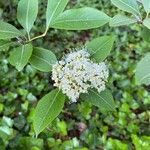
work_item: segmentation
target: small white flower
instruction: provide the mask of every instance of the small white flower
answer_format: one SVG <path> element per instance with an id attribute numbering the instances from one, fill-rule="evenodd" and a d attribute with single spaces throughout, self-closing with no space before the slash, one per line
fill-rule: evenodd
<path id="1" fill-rule="evenodd" d="M 52 80 L 56 81 L 55 82 L 54 86 L 55 86 L 62 90 L 62 92 L 68 96 L 71 100 L 72 102 L 76 102 L 79 97 L 81 93 L 87 93 L 89 88 L 96 88 L 98 92 L 105 90 L 105 82 L 106 82 L 109 75 L 109 72 L 107 67 L 104 62 L 97 64 L 90 60 L 90 54 L 84 49 L 77 51 L 67 54 L 65 58 L 54 65 L 53 64 L 52 75 Z"/>

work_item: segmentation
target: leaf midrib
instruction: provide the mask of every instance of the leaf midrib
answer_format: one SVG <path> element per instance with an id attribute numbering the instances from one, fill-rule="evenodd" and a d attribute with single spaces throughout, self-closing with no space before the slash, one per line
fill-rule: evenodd
<path id="1" fill-rule="evenodd" d="M 96 19 L 89 19 L 85 20 L 81 19 L 72 20 L 74 19 L 70 20 L 63 20 L 59 21 L 55 20 L 54 25 L 59 23 L 68 22 L 79 22 L 79 21 L 83 22 L 96 21 L 104 21 L 108 19 L 100 19 L 102 20 Z"/>
<path id="2" fill-rule="evenodd" d="M 133 23 L 137 21 L 135 20 L 130 18 L 126 18 L 126 19 L 118 21 L 115 22 L 115 24 L 125 23 L 124 22 L 126 23 L 128 20 L 129 23 Z M 113 22 L 112 25 L 114 25 Z M 115 20 L 114 18 L 114 22 Z M 120 19 L 120 18 L 119 17 L 119 19 Z M 113 20 L 112 20 L 112 21 L 113 21 Z"/>
<path id="3" fill-rule="evenodd" d="M 61 2 L 61 0 L 60 0 L 56 6 L 56 7 L 53 12 L 48 22 L 48 25 L 47 28 L 50 24 L 52 19 L 58 8 Z"/>
<path id="4" fill-rule="evenodd" d="M 53 64 L 42 58 L 34 54 L 31 56 L 33 56 L 45 62 L 49 65 L 52 66 Z"/>
<path id="5" fill-rule="evenodd" d="M 0 30 L 0 32 L 13 34 L 20 35 L 20 34 L 15 32 L 3 30 Z"/>
<path id="6" fill-rule="evenodd" d="M 40 130 L 40 129 L 42 125 L 42 124 L 46 117 L 48 113 L 51 108 L 51 107 L 54 103 L 60 91 L 58 91 L 55 96 L 50 106 L 49 107 L 47 112 L 46 113 L 46 114 L 42 120 L 40 125 L 39 126 L 39 132 Z"/>
<path id="7" fill-rule="evenodd" d="M 26 27 L 29 34 L 29 23 L 28 25 L 29 17 L 28 19 L 29 12 L 29 8 L 30 0 L 28 0 L 27 5 L 26 20 Z"/>
<path id="8" fill-rule="evenodd" d="M 94 93 L 95 94 L 100 98 L 106 103 L 107 103 L 112 110 L 116 110 L 106 101 L 104 101 L 106 100 L 94 91 L 90 89 L 90 91 Z"/>
<path id="9" fill-rule="evenodd" d="M 107 42 L 108 44 L 110 39 L 109 38 L 106 42 L 101 45 L 101 47 L 99 47 L 96 51 L 92 51 L 94 52 L 91 56 L 91 57 L 96 54 L 99 50 L 99 49 L 103 49 L 101 48 L 107 45 Z"/>
<path id="10" fill-rule="evenodd" d="M 138 12 L 134 7 L 132 7 L 121 0 L 119 0 L 120 2 L 129 7 L 133 10 L 138 14 L 139 14 L 139 10 Z"/>
<path id="11" fill-rule="evenodd" d="M 23 44 L 21 51 L 21 56 L 19 62 L 18 60 L 18 65 L 16 66 L 20 67 L 21 65 L 22 60 L 25 48 L 25 46 Z"/>

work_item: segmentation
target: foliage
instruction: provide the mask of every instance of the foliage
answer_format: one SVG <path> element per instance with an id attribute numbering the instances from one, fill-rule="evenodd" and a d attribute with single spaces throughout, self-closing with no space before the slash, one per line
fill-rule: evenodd
<path id="1" fill-rule="evenodd" d="M 146 18 L 145 16 L 143 20 L 143 16 L 139 10 L 138 2 L 135 0 L 111 0 L 113 4 L 119 8 L 120 9 L 127 12 L 132 14 L 135 17 L 131 19 L 126 16 L 118 15 L 117 15 L 111 19 L 110 24 L 110 26 L 115 26 L 128 25 L 136 22 L 141 24 L 148 28 L 149 30 L 150 28 L 150 20 L 149 16 L 150 8 L 150 1 L 146 0 L 138 1 L 143 5 L 145 12 L 146 10 Z M 149 68 L 147 68 L 145 67 L 150 65 L 149 60 L 150 60 L 148 56 L 143 58 L 137 67 L 136 72 L 137 79 L 139 82 L 139 83 L 148 85 L 149 83 L 150 85 L 149 78 Z M 149 36 L 149 31 L 143 35 L 145 36 Z M 143 67 L 146 71 L 144 71 L 144 76 L 142 71 Z M 146 64 L 143 62 L 147 62 Z M 144 82 L 143 80 L 144 77 Z"/>
<path id="2" fill-rule="evenodd" d="M 98 62 L 101 61 L 105 60 L 109 54 L 112 48 L 113 44 L 115 40 L 115 37 L 113 36 L 102 36 L 104 37 L 97 38 L 86 44 L 86 46 L 91 54 L 91 57 Z"/>
<path id="3" fill-rule="evenodd" d="M 41 99 L 37 106 L 34 118 L 34 126 L 36 134 L 37 135 L 47 127 L 59 114 L 62 109 L 64 105 L 65 97 L 60 91 L 61 90 L 57 89 L 52 91 Z"/>
<path id="4" fill-rule="evenodd" d="M 109 22 L 110 18 L 104 13 L 96 9 L 88 7 L 84 7 L 79 9 L 71 9 L 63 12 L 68 1 L 64 0 L 60 0 L 54 1 L 48 0 L 47 4 L 46 17 L 46 27 L 45 31 L 42 35 L 31 38 L 30 33 L 31 30 L 37 17 L 38 11 L 38 0 L 34 1 L 35 0 L 20 0 L 18 4 L 17 11 L 17 18 L 21 26 L 24 28 L 28 35 L 20 34 L 21 32 L 13 26 L 11 24 L 7 23 L 1 21 L 0 26 L 0 32 L 2 33 L 1 40 L 7 39 L 11 40 L 13 38 L 21 39 L 22 40 L 19 44 L 19 46 L 14 48 L 14 49 L 10 54 L 9 61 L 11 65 L 15 66 L 18 71 L 20 71 L 30 62 L 31 65 L 37 69 L 44 72 L 48 72 L 52 70 L 52 66 L 58 62 L 54 53 L 49 51 L 42 48 L 35 48 L 31 42 L 46 35 L 48 31 L 49 27 L 59 29 L 78 30 L 82 30 L 96 28 L 104 25 Z M 59 99 L 57 99 L 57 95 L 52 94 L 48 94 L 41 99 L 39 103 L 35 112 L 35 117 L 33 122 L 36 136 L 41 132 L 58 116 L 61 111 L 63 107 L 62 103 L 60 103 L 60 107 L 58 107 L 60 97 L 58 96 Z M 102 37 L 88 44 L 91 50 L 96 51 L 92 54 L 92 58 L 99 62 L 105 59 L 109 53 L 112 47 L 114 42 L 114 38 L 110 37 Z M 113 98 L 104 100 L 106 109 L 111 101 L 113 103 Z M 104 44 L 98 48 L 92 48 L 93 43 L 98 47 L 97 43 L 98 44 Z M 103 98 L 97 98 L 95 97 L 99 102 L 100 104 L 103 103 Z M 47 111 L 44 111 L 44 107 L 48 106 L 48 105 L 52 106 L 52 110 L 49 106 Z M 96 91 L 95 91 L 95 95 L 102 95 Z M 104 55 L 99 58 L 101 51 Z M 112 98 L 110 91 L 107 98 L 111 96 Z M 105 52 L 105 48 L 107 48 L 109 52 Z M 105 95 L 107 95 L 107 90 L 105 90 Z M 57 110 L 54 114 L 53 110 Z M 44 116 L 45 119 L 41 121 Z M 58 102 L 55 104 L 55 100 Z M 110 106 L 114 107 L 115 105 Z M 43 127 L 41 124 L 42 121 Z M 103 97 L 103 93 L 102 96 Z"/>
<path id="5" fill-rule="evenodd" d="M 150 72 L 149 74 L 150 69 L 149 62 L 150 58 L 150 54 L 148 54 L 138 63 L 137 68 L 136 77 L 139 82 L 143 84 L 148 85 L 150 84 Z"/>
<path id="6" fill-rule="evenodd" d="M 34 46 L 38 47 L 42 45 L 45 49 L 50 49 L 56 55 L 59 60 L 64 54 L 64 48 L 67 52 L 69 48 L 78 47 L 85 44 L 88 41 L 92 41 L 93 38 L 108 34 L 109 35 L 112 31 L 117 36 L 114 50 L 110 54 L 108 61 L 110 62 L 111 74 L 109 82 L 109 87 L 113 93 L 116 104 L 117 111 L 112 113 L 105 112 L 87 102 L 79 100 L 77 104 L 69 104 L 66 102 L 64 109 L 61 115 L 56 119 L 39 135 L 38 139 L 34 138 L 34 131 L 32 123 L 34 119 L 35 107 L 38 101 L 43 95 L 53 90 L 52 83 L 49 74 L 36 71 L 29 63 L 25 66 L 22 72 L 17 72 L 9 64 L 7 58 L 12 50 L 13 44 L 9 50 L 8 48 L 10 43 L 15 41 L 6 40 L 0 41 L 0 43 L 3 43 L 0 49 L 0 65 L 1 63 L 0 74 L 1 77 L 0 82 L 0 111 L 1 115 L 0 124 L 0 149 L 23 149 L 75 149 L 79 150 L 96 149 L 135 149 L 133 148 L 140 149 L 145 143 L 145 146 L 149 146 L 149 127 L 148 129 L 150 112 L 148 110 L 150 103 L 149 90 L 148 86 L 144 87 L 138 86 L 134 75 L 137 62 L 140 60 L 150 47 L 146 41 L 142 39 L 143 32 L 142 34 L 143 27 L 133 24 L 130 28 L 122 27 L 113 29 L 106 26 L 100 29 L 85 31 L 71 31 L 55 30 L 51 29 L 47 36 L 42 39 L 33 42 Z M 93 7 L 102 10 L 113 17 L 118 10 L 108 1 L 103 0 L 98 2 L 96 0 L 90 1 L 80 0 L 80 3 L 71 1 L 67 7 L 68 10 L 71 7 L 79 8 L 84 6 L 89 7 Z M 6 21 L 20 27 L 14 18 L 18 0 L 13 0 L 11 1 L 0 1 L 0 6 L 3 18 L 6 18 Z M 40 34 L 45 30 L 43 23 L 44 14 L 43 9 L 45 3 L 44 1 L 39 6 L 39 13 L 40 19 L 37 20 L 33 30 Z M 34 32 L 30 35 L 34 36 Z M 20 40 L 22 41 L 23 36 Z M 9 12 L 11 8 L 11 13 Z"/>

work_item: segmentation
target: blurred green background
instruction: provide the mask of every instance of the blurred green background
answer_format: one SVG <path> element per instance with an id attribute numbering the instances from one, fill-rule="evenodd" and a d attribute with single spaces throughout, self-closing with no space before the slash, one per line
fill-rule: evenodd
<path id="1" fill-rule="evenodd" d="M 116 43 L 107 60 L 110 70 L 110 75 L 108 87 L 113 93 L 117 109 L 117 111 L 113 113 L 101 113 L 99 109 L 84 101 L 78 100 L 77 103 L 70 104 L 66 102 L 63 112 L 59 116 L 52 124 L 39 135 L 37 139 L 34 137 L 34 133 L 32 123 L 35 107 L 39 99 L 47 93 L 53 88 L 53 83 L 51 80 L 51 74 L 41 72 L 37 71 L 29 65 L 21 72 L 17 72 L 14 67 L 9 64 L 7 59 L 11 50 L 11 47 L 0 51 L 0 150 L 74 150 L 150 150 L 150 144 L 150 86 L 140 86 L 136 83 L 134 75 L 137 62 L 142 58 L 142 56 L 150 50 L 150 44 L 142 39 L 142 26 L 138 25 L 133 25 L 129 27 L 110 28 L 107 24 L 105 26 L 97 29 L 85 31 L 70 31 L 50 29 L 47 36 L 34 42 L 34 46 L 38 46 L 54 51 L 58 58 L 60 58 L 72 48 L 82 47 L 87 41 L 100 36 L 114 34 L 116 35 Z M 96 8 L 103 11 L 111 17 L 118 13 L 120 11 L 111 4 L 110 0 L 70 0 L 70 1 L 66 9 L 82 7 L 87 6 Z M 4 20 L 14 25 L 19 28 L 21 28 L 16 19 L 16 11 L 18 0 L 0 0 L 0 19 Z M 40 1 L 38 18 L 32 32 L 32 36 L 43 33 L 45 26 L 45 20 L 46 0 L 38 0 Z"/>

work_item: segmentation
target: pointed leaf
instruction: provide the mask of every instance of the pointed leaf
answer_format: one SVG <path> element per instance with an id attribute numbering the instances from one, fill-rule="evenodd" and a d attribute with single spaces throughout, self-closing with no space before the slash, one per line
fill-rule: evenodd
<path id="1" fill-rule="evenodd" d="M 149 30 L 150 28 L 150 18 L 148 18 L 143 21 L 144 26 L 148 28 Z"/>
<path id="2" fill-rule="evenodd" d="M 0 21 L 0 39 L 9 39 L 14 38 L 20 36 L 22 36 L 22 33 L 16 28 L 10 24 L 6 23 L 7 22 Z"/>
<path id="3" fill-rule="evenodd" d="M 89 102 L 103 110 L 110 111 L 115 111 L 115 105 L 112 94 L 111 93 L 109 90 L 101 91 L 103 92 L 99 93 L 95 90 L 94 89 L 90 89 L 88 93 L 89 94 L 83 94 L 81 95 L 81 99 L 85 100 Z"/>
<path id="4" fill-rule="evenodd" d="M 104 13 L 98 10 L 93 8 L 85 7 L 86 8 L 72 9 L 68 10 L 59 15 L 56 19 L 51 26 L 54 28 L 62 29 L 73 30 L 83 30 L 88 29 L 97 28 L 104 25 L 104 24 L 108 23 L 110 18 Z"/>
<path id="5" fill-rule="evenodd" d="M 150 12 L 150 0 L 142 0 L 143 5 L 145 10 L 149 15 Z"/>
<path id="6" fill-rule="evenodd" d="M 30 59 L 31 66 L 32 65 L 37 69 L 44 72 L 50 72 L 52 69 L 52 65 L 56 63 L 57 62 L 57 58 L 56 58 L 55 54 L 48 50 L 41 48 L 34 48 L 32 55 Z"/>
<path id="7" fill-rule="evenodd" d="M 35 113 L 34 119 L 33 123 L 36 134 L 37 135 L 41 132 L 56 118 L 60 113 L 61 112 L 64 105 L 65 97 L 58 89 L 52 91 L 51 92 L 43 97 L 39 102 L 36 108 Z"/>
<path id="8" fill-rule="evenodd" d="M 17 14 L 17 18 L 19 22 L 25 30 L 29 33 L 31 29 L 32 28 L 37 16 L 38 12 L 38 0 L 20 0 L 18 5 Z"/>
<path id="9" fill-rule="evenodd" d="M 32 45 L 30 44 L 26 44 L 28 45 L 23 45 L 19 47 L 15 48 L 14 49 L 10 54 L 9 61 L 11 65 L 15 66 L 18 71 L 21 71 L 25 66 L 28 62 L 30 57 L 31 57 L 32 51 Z"/>
<path id="10" fill-rule="evenodd" d="M 49 28 L 50 24 L 54 21 L 59 14 L 62 13 L 66 6 L 69 0 L 48 0 L 48 2 L 46 14 L 46 27 Z"/>
<path id="11" fill-rule="evenodd" d="M 132 24 L 137 22 L 138 21 L 134 18 L 130 18 L 126 16 L 122 15 L 117 15 L 115 16 L 111 19 L 109 24 L 111 24 L 109 25 L 114 27 L 126 25 Z"/>
<path id="12" fill-rule="evenodd" d="M 111 0 L 114 5 L 120 9 L 124 11 L 126 11 L 135 15 L 139 15 L 140 14 L 138 5 L 136 1 L 137 0 Z"/>
<path id="13" fill-rule="evenodd" d="M 136 69 L 136 73 L 135 76 L 137 81 L 141 84 L 149 85 L 150 83 L 150 53 L 146 55 L 138 64 Z"/>
<path id="14" fill-rule="evenodd" d="M 86 44 L 86 45 L 88 49 L 91 54 L 92 59 L 93 58 L 98 62 L 103 61 L 109 54 L 113 46 L 115 40 L 114 36 L 105 36 L 97 38 Z"/>

